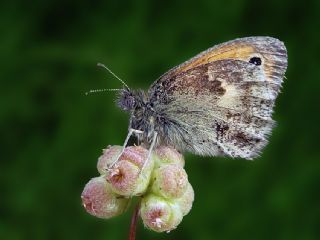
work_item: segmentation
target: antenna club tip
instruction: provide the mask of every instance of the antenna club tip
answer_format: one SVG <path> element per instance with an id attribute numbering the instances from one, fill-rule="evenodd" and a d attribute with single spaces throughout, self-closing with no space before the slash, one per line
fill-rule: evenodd
<path id="1" fill-rule="evenodd" d="M 117 79 L 125 86 L 129 89 L 128 85 L 121 79 L 115 74 L 105 65 L 101 63 L 97 63 L 97 66 L 100 67 L 104 68 L 105 69 Z"/>

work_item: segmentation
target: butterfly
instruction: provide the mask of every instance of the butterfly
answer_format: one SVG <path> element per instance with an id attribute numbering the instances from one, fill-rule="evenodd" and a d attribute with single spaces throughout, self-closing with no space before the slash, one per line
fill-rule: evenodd
<path id="1" fill-rule="evenodd" d="M 204 156 L 228 156 L 234 158 L 252 159 L 258 156 L 265 145 L 275 123 L 272 119 L 273 108 L 282 83 L 287 66 L 287 52 L 283 43 L 277 39 L 270 37 L 247 37 L 233 40 L 215 46 L 199 54 L 187 61 L 173 68 L 156 80 L 147 91 L 130 89 L 126 86 L 119 91 L 117 103 L 120 108 L 130 113 L 129 133 L 125 142 L 126 144 L 131 134 L 136 133 L 139 143 L 153 148 L 162 145 L 172 146 L 181 151 L 185 151 Z"/>

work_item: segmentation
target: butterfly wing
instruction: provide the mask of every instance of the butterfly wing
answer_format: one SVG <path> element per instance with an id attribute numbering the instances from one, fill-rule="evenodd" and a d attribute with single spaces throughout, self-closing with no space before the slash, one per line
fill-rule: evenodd
<path id="1" fill-rule="evenodd" d="M 172 69 L 157 80 L 151 87 L 149 91 L 150 100 L 154 103 L 155 111 L 159 113 L 162 118 L 162 141 L 180 148 L 197 154 L 214 156 L 221 155 L 251 159 L 257 156 L 267 142 L 266 138 L 275 123 L 272 119 L 272 111 L 276 97 L 279 92 L 284 74 L 287 66 L 287 54 L 283 43 L 276 39 L 268 37 L 250 37 L 235 40 L 216 46 L 196 56 L 190 60 Z"/>

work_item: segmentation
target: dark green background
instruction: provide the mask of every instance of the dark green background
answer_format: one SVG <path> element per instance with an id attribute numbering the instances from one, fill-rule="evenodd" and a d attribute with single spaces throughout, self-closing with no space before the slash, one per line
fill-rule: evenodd
<path id="1" fill-rule="evenodd" d="M 1 137 L 0 202 L 0 239 L 126 239 L 132 210 L 121 216 L 110 220 L 101 220 L 88 215 L 81 206 L 80 195 L 85 183 L 92 177 L 97 176 L 96 161 L 102 150 L 107 144 L 122 144 L 127 132 L 128 116 L 114 106 L 114 92 L 85 96 L 84 92 L 92 88 L 116 88 L 122 85 L 104 70 L 95 67 L 97 62 L 105 63 L 133 88 L 146 88 L 165 71 L 213 45 L 239 37 L 255 35 L 266 35 L 276 37 L 284 41 L 288 49 L 289 65 L 282 91 L 277 100 L 274 117 L 278 123 L 262 156 L 255 161 L 208 158 L 186 155 L 186 169 L 197 196 L 192 209 L 177 229 L 169 234 L 157 234 L 143 228 L 140 222 L 137 239 L 297 239 L 301 240 L 320 239 L 320 143 L 320 116 L 319 112 L 320 74 L 319 22 L 320 1 L 238 0 L 203 1 L 73 1 L 28 1 L 1 3 L 0 20 Z"/>

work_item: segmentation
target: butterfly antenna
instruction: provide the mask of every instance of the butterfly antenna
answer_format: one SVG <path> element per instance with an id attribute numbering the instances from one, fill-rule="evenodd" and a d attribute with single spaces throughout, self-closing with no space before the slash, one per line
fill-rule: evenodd
<path id="1" fill-rule="evenodd" d="M 114 73 L 106 66 L 105 65 L 101 63 L 97 63 L 97 66 L 101 67 L 105 69 L 110 73 L 116 78 L 125 86 L 129 89 L 130 89 L 128 85 Z"/>
<path id="2" fill-rule="evenodd" d="M 91 90 L 87 91 L 89 92 L 85 92 L 85 96 L 86 95 L 97 93 L 108 91 L 119 91 L 122 89 L 93 89 Z"/>

